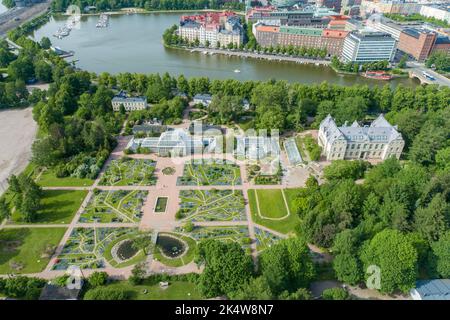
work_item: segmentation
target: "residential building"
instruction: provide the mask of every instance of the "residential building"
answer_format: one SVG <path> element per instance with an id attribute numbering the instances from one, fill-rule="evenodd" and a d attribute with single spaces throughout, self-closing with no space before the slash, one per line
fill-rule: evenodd
<path id="1" fill-rule="evenodd" d="M 450 300 L 450 279 L 434 279 L 432 280 L 420 280 L 416 282 L 416 287 L 410 290 L 410 294 L 413 300 Z"/>
<path id="2" fill-rule="evenodd" d="M 404 28 L 400 34 L 398 45 L 398 49 L 406 53 L 411 56 L 418 61 L 424 61 L 430 54 L 436 40 L 437 34 L 433 32 L 424 29 Z"/>
<path id="3" fill-rule="evenodd" d="M 344 41 L 349 31 L 327 29 L 311 28 L 288 26 L 275 26 L 257 25 L 255 28 L 255 37 L 259 45 L 266 47 L 287 46 L 292 45 L 296 47 L 302 47 L 326 49 L 328 56 L 340 55 L 342 51 Z"/>
<path id="4" fill-rule="evenodd" d="M 193 98 L 193 103 L 196 104 L 201 104 L 206 107 L 212 102 L 212 96 L 209 94 L 196 94 Z"/>
<path id="5" fill-rule="evenodd" d="M 329 114 L 320 124 L 318 139 L 318 144 L 322 147 L 323 153 L 328 160 L 333 160 L 344 159 L 348 160 L 357 159 L 379 159 L 384 160 L 393 157 L 399 159 L 404 146 L 404 141 L 401 134 L 397 131 L 397 127 L 389 124 L 382 114 L 368 126 L 361 126 L 356 121 L 350 126 L 345 125 L 338 127 L 333 118 Z"/>
<path id="6" fill-rule="evenodd" d="M 178 35 L 182 38 L 190 42 L 199 41 L 200 44 L 204 46 L 208 45 L 212 47 L 223 46 L 228 46 L 229 44 L 238 45 L 243 44 L 243 28 L 240 22 L 240 18 L 233 12 L 226 11 L 228 12 L 215 12 L 198 15 L 182 16 L 180 22 L 178 29 Z"/>
<path id="7" fill-rule="evenodd" d="M 215 143 L 216 139 L 212 136 L 204 137 L 191 136 L 187 130 L 181 129 L 174 129 L 162 133 L 160 137 L 150 137 L 138 139 L 132 138 L 126 148 L 131 150 L 136 151 L 138 147 L 144 148 L 148 148 L 151 152 L 156 153 L 161 156 L 185 156 L 195 154 L 201 154 L 205 148 L 212 150 L 215 148 Z"/>
<path id="8" fill-rule="evenodd" d="M 361 31 L 359 32 L 352 32 L 348 34 L 344 41 L 341 59 L 346 62 L 354 62 L 363 63 L 386 60 L 391 61 L 394 56 L 396 48 L 396 41 L 388 34 L 380 32 Z"/>
<path id="9" fill-rule="evenodd" d="M 143 96 L 135 97 L 129 97 L 126 92 L 122 91 L 118 94 L 119 95 L 114 96 L 111 101 L 113 111 L 119 111 L 122 104 L 125 110 L 126 111 L 143 110 L 147 108 L 148 107 L 147 102 L 147 98 Z"/>
<path id="10" fill-rule="evenodd" d="M 423 16 L 440 20 L 446 21 L 450 24 L 450 4 L 446 3 L 448 4 L 436 5 L 422 5 L 419 13 Z"/>
<path id="11" fill-rule="evenodd" d="M 360 8 L 361 14 L 362 15 L 367 17 L 375 13 L 400 14 L 410 14 L 419 13 L 421 9 L 421 5 L 416 2 L 406 2 L 403 0 L 392 0 L 380 1 L 362 0 Z"/>

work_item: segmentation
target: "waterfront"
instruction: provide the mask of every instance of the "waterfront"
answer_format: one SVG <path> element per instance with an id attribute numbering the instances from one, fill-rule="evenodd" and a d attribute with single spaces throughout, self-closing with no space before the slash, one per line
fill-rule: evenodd
<path id="1" fill-rule="evenodd" d="M 241 80 L 253 80 L 284 79 L 291 82 L 318 83 L 325 81 L 339 85 L 367 84 L 372 85 L 377 84 L 382 85 L 386 83 L 351 75 L 340 75 L 336 73 L 329 67 L 254 59 L 250 58 L 230 57 L 222 55 L 205 55 L 199 52 L 191 52 L 179 49 L 165 48 L 162 43 L 162 35 L 165 29 L 178 22 L 181 13 L 162 13 L 119 15 L 111 15 L 108 28 L 95 28 L 99 16 L 83 16 L 79 29 L 73 29 L 69 36 L 62 39 L 58 39 L 52 36 L 56 30 L 65 24 L 67 17 L 53 17 L 50 22 L 35 32 L 35 37 L 38 41 L 44 36 L 49 37 L 54 46 L 58 46 L 67 51 L 71 50 L 75 51 L 75 55 L 67 60 L 77 60 L 76 65 L 81 68 L 89 71 L 117 73 L 122 72 L 159 73 L 169 72 L 174 75 L 183 74 L 188 77 L 205 76 L 215 79 L 224 79 L 231 78 Z M 414 86 L 419 82 L 406 78 L 392 80 L 388 83 L 393 86 L 401 83 L 407 86 Z M 233 71 L 237 69 L 239 73 Z"/>

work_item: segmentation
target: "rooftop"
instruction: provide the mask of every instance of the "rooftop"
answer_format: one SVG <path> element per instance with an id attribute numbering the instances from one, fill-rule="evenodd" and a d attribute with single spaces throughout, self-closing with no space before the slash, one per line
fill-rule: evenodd
<path id="1" fill-rule="evenodd" d="M 416 287 L 415 289 L 420 296 L 422 300 L 450 300 L 450 279 L 434 279 L 432 280 L 420 280 L 416 282 Z"/>

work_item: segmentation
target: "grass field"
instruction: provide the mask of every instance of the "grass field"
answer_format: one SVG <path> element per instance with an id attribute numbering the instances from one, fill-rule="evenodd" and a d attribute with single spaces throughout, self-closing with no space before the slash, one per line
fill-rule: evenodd
<path id="1" fill-rule="evenodd" d="M 291 213 L 292 214 L 296 213 L 297 209 L 294 203 L 294 200 L 297 196 L 300 190 L 302 190 L 302 188 L 292 188 L 288 189 L 284 189 L 284 192 L 289 209 Z"/>
<path id="2" fill-rule="evenodd" d="M 285 204 L 282 192 L 280 189 L 261 189 L 259 190 L 255 190 L 258 196 L 259 204 L 259 212 L 261 217 L 265 218 L 282 219 L 288 216 L 288 212 Z"/>
<path id="3" fill-rule="evenodd" d="M 108 288 L 121 289 L 126 291 L 129 295 L 130 299 L 135 300 L 193 300 L 197 300 L 202 298 L 194 284 L 189 282 L 181 281 L 170 281 L 168 288 L 164 289 L 160 288 L 159 284 L 151 285 L 145 284 L 145 282 L 141 285 L 132 286 L 128 281 L 118 281 L 107 285 Z M 143 292 L 147 289 L 147 293 Z"/>
<path id="4" fill-rule="evenodd" d="M 79 190 L 44 190 L 41 200 L 41 209 L 38 211 L 36 219 L 33 223 L 46 224 L 69 224 L 89 191 Z M 20 213 L 16 210 L 12 216 L 14 222 L 19 223 L 24 223 Z"/>
<path id="5" fill-rule="evenodd" d="M 73 177 L 58 178 L 52 170 L 45 170 L 39 177 L 36 182 L 41 186 L 46 187 L 65 187 L 63 186 L 72 187 L 76 187 L 91 186 L 94 182 L 94 180 L 85 178 L 85 179 Z"/>
<path id="6" fill-rule="evenodd" d="M 33 273 L 42 271 L 48 263 L 54 250 L 60 241 L 66 229 L 64 228 L 15 228 L 0 230 L 0 274 L 15 273 Z"/>
<path id="7" fill-rule="evenodd" d="M 166 210 L 168 199 L 167 197 L 158 197 L 156 202 L 155 211 L 157 213 L 164 213 Z"/>
<path id="8" fill-rule="evenodd" d="M 283 219 L 278 219 L 276 220 L 263 218 L 259 215 L 256 199 L 255 189 L 248 190 L 249 206 L 250 204 L 251 215 L 254 222 L 261 225 L 278 232 L 285 234 L 287 234 L 294 231 L 295 228 L 300 221 L 298 216 L 292 213 L 288 216 Z M 258 198 L 260 206 L 260 209 L 262 209 L 261 198 L 260 190 L 258 190 Z M 288 212 L 283 200 L 283 205 L 282 209 L 277 209 L 281 212 Z M 280 212 L 275 215 L 282 216 Z M 263 209 L 266 215 L 267 210 Z M 267 201 L 263 200 L 264 205 Z"/>

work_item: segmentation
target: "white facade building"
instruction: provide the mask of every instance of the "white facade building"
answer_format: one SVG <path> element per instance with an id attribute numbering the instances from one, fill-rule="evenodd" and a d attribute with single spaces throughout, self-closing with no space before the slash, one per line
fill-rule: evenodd
<path id="1" fill-rule="evenodd" d="M 401 134 L 397 130 L 396 126 L 389 124 L 382 114 L 368 126 L 360 126 L 356 121 L 350 126 L 345 126 L 338 127 L 330 114 L 320 124 L 318 139 L 318 144 L 322 147 L 323 153 L 328 160 L 349 159 L 347 160 L 362 159 L 380 159 L 384 160 L 393 157 L 399 159 L 404 146 L 404 141 Z"/>
<path id="2" fill-rule="evenodd" d="M 430 17 L 448 22 L 449 24 L 450 22 L 450 5 L 446 5 L 438 6 L 434 6 L 422 5 L 420 11 L 421 16 Z"/>
<path id="3" fill-rule="evenodd" d="M 388 34 L 380 32 L 372 32 L 364 31 L 362 32 L 353 32 L 348 34 L 344 42 L 341 59 L 346 62 L 355 62 L 362 63 L 386 60 L 391 61 L 395 55 L 396 43 L 395 39 Z"/>
<path id="4" fill-rule="evenodd" d="M 128 97 L 123 94 L 122 94 L 115 96 L 111 101 L 113 110 L 115 111 L 119 111 L 120 110 L 120 106 L 123 105 L 126 111 L 143 110 L 147 108 L 147 101 L 146 97 Z"/>
<path id="5" fill-rule="evenodd" d="M 380 15 L 374 15 L 367 20 L 366 25 L 369 28 L 373 29 L 373 30 L 386 33 L 390 35 L 397 41 L 399 40 L 400 34 L 402 32 L 403 28 L 399 25 L 385 18 L 384 18 Z"/>

